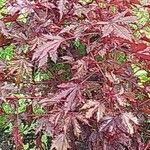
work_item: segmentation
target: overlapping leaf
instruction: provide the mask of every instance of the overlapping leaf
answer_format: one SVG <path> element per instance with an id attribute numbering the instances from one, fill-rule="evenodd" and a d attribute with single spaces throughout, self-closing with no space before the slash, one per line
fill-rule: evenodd
<path id="1" fill-rule="evenodd" d="M 52 98 L 48 99 L 45 99 L 40 101 L 41 104 L 48 104 L 49 101 L 50 103 L 53 102 L 58 103 L 62 101 L 66 102 L 64 103 L 64 107 L 63 109 L 65 110 L 65 114 L 66 113 L 71 110 L 74 110 L 77 102 L 76 103 L 76 98 L 80 99 L 81 98 L 80 87 L 79 85 L 72 82 L 68 83 L 64 83 L 58 86 L 60 88 L 64 90 L 61 90 L 61 92 L 55 94 Z"/>
<path id="2" fill-rule="evenodd" d="M 81 124 L 81 123 L 87 125 L 89 125 L 89 123 L 87 119 L 82 115 L 76 113 L 73 115 L 68 115 L 66 119 L 65 118 L 65 122 L 64 129 L 66 133 L 69 128 L 73 129 L 74 135 L 79 138 L 80 135 L 82 131 Z"/>
<path id="3" fill-rule="evenodd" d="M 132 51 L 135 55 L 136 56 L 142 59 L 143 60 L 148 60 L 149 62 L 150 58 L 150 48 L 147 44 L 143 43 L 134 43 L 134 41 L 131 45 L 131 53 Z"/>
<path id="4" fill-rule="evenodd" d="M 53 150 L 55 148 L 57 150 L 68 150 L 69 147 L 70 149 L 69 143 L 68 143 L 66 135 L 62 133 L 63 134 L 59 134 L 52 142 L 52 145 L 50 150 Z"/>
<path id="5" fill-rule="evenodd" d="M 17 91 L 17 88 L 13 85 L 15 84 L 11 84 L 6 82 L 5 83 L 1 83 L 0 86 L 0 100 L 6 100 L 7 97 L 12 95 L 13 94 Z"/>
<path id="6" fill-rule="evenodd" d="M 98 123 L 100 120 L 103 116 L 105 112 L 105 105 L 103 104 L 98 103 L 100 102 L 90 100 L 86 103 L 85 103 L 81 109 L 82 110 L 86 110 L 86 118 L 91 118 L 96 111 L 96 116 Z"/>
<path id="7" fill-rule="evenodd" d="M 133 124 L 138 124 L 138 120 L 137 117 L 135 117 L 130 111 L 129 113 L 125 113 L 122 115 L 122 119 L 123 123 L 125 126 L 128 132 L 128 133 L 133 134 L 134 132 Z"/>
<path id="8" fill-rule="evenodd" d="M 73 79 L 77 79 L 81 78 L 85 76 L 88 70 L 88 65 L 86 61 L 82 60 L 78 60 L 77 63 L 71 68 L 77 70 L 73 77 Z"/>
<path id="9" fill-rule="evenodd" d="M 44 129 L 46 131 L 47 135 L 52 136 L 53 136 L 52 132 L 52 128 L 50 122 L 47 118 L 41 118 L 37 121 L 37 125 L 35 130 L 36 132 L 35 133 L 36 135 L 41 131 Z"/>
<path id="10" fill-rule="evenodd" d="M 9 73 L 6 75 L 9 76 L 13 74 L 15 75 L 16 79 L 16 84 L 20 84 L 20 83 L 23 79 L 25 76 L 26 75 L 30 76 L 31 74 L 32 68 L 31 70 L 32 65 L 31 63 L 23 58 L 20 58 L 20 59 L 12 61 L 9 67 Z"/>
<path id="11" fill-rule="evenodd" d="M 21 13 L 29 13 L 33 12 L 33 10 L 32 5 L 35 4 L 33 1 L 31 2 L 27 0 L 16 0 L 16 4 L 15 5 L 11 4 L 13 5 L 9 5 L 9 7 L 7 8 L 10 14 L 13 15 L 19 11 Z"/>
<path id="12" fill-rule="evenodd" d="M 29 104 L 26 108 L 25 113 L 17 113 L 17 118 L 12 113 L 10 117 L 6 114 L 12 123 L 16 123 L 12 129 L 14 144 L 17 144 L 15 148 L 22 149 L 18 146 L 22 144 L 22 137 L 20 136 L 19 129 L 25 121 L 30 122 L 35 118 L 37 124 L 36 133 L 36 148 L 45 149 L 62 150 L 83 149 L 98 150 L 102 149 L 109 150 L 116 150 L 129 149 L 134 150 L 147 148 L 149 144 L 145 145 L 141 141 L 143 140 L 138 136 L 139 132 L 138 128 L 141 124 L 140 135 L 143 135 L 142 127 L 142 123 L 150 112 L 149 105 L 149 83 L 145 82 L 140 87 L 138 83 L 139 81 L 134 75 L 131 64 L 137 64 L 143 69 L 147 69 L 150 65 L 149 40 L 147 35 L 142 34 L 139 42 L 134 39 L 132 31 L 130 28 L 130 23 L 135 23 L 132 27 L 133 30 L 144 29 L 149 26 L 149 22 L 140 26 L 136 21 L 136 17 L 129 14 L 133 12 L 132 5 L 137 8 L 145 6 L 146 11 L 149 11 L 149 2 L 145 0 L 146 4 L 142 5 L 139 0 L 129 0 L 125 1 L 117 0 L 109 0 L 105 1 L 97 0 L 78 0 L 33 0 L 9 0 L 4 7 L 7 9 L 6 14 L 1 14 L 0 28 L 1 30 L 0 39 L 1 53 L 11 43 L 14 47 L 14 56 L 19 55 L 11 60 L 5 61 L 0 61 L 0 101 L 1 105 L 0 114 L 5 115 L 3 108 L 6 101 L 14 108 L 20 107 L 20 100 L 24 100 Z M 52 137 L 52 143 L 47 143 L 53 147 L 46 148 L 45 132 Z M 42 106 L 42 110 L 36 107 L 37 103 Z M 22 98 L 16 97 L 16 93 L 23 96 Z M 142 119 L 138 120 L 136 116 L 140 115 Z M 118 64 L 118 59 L 124 60 Z M 66 69 L 65 75 L 61 73 Z M 32 58 L 33 66 L 30 62 Z M 114 13 L 118 14 L 113 17 Z M 68 74 L 69 77 L 64 79 Z M 81 52 L 83 56 L 79 56 Z M 37 65 L 41 67 L 39 70 Z M 142 57 L 142 64 L 140 61 Z M 143 99 L 139 101 L 136 99 Z"/>
<path id="13" fill-rule="evenodd" d="M 133 37 L 131 31 L 128 29 L 127 29 L 125 25 L 128 25 L 129 23 L 133 23 L 137 21 L 137 18 L 134 16 L 126 16 L 124 15 L 128 12 L 126 11 L 123 12 L 118 14 L 114 17 L 114 18 L 107 22 L 101 22 L 99 23 L 105 25 L 102 27 L 102 31 L 103 37 L 105 37 L 111 34 L 112 33 L 116 34 L 114 35 L 118 37 L 119 37 L 132 41 Z"/>
<path id="14" fill-rule="evenodd" d="M 69 1 L 65 0 L 59 0 L 58 7 L 60 15 L 60 19 L 62 19 L 64 12 L 66 8 L 67 7 L 65 7 L 67 2 Z"/>
<path id="15" fill-rule="evenodd" d="M 136 117 L 130 112 L 128 113 L 126 112 L 121 115 L 115 116 L 116 117 L 109 116 L 103 117 L 103 118 L 100 125 L 99 130 L 100 131 L 107 132 L 107 131 L 111 133 L 115 134 L 115 133 L 117 129 L 117 128 L 121 128 L 119 129 L 130 134 L 133 134 L 134 132 L 134 126 L 132 125 L 136 124 L 136 125 L 138 124 L 138 120 L 137 117 Z"/>
<path id="16" fill-rule="evenodd" d="M 48 57 L 49 55 L 51 59 L 51 60 L 55 62 L 56 63 L 58 55 L 57 52 L 57 50 L 62 42 L 65 41 L 63 40 L 65 39 L 60 36 L 45 36 L 51 41 L 44 42 L 43 45 L 36 49 L 34 54 L 33 56 L 33 60 L 37 60 L 39 63 L 39 67 L 43 66 L 47 61 Z"/>

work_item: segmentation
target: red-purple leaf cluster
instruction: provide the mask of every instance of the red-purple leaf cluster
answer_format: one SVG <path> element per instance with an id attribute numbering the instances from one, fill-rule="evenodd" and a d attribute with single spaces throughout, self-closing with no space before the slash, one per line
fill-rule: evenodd
<path id="1" fill-rule="evenodd" d="M 11 104 L 17 113 L 17 119 L 11 121 L 20 124 L 19 117 L 24 116 L 24 120 L 28 123 L 33 119 L 37 120 L 37 125 L 35 133 L 38 137 L 39 133 L 45 132 L 52 137 L 52 141 L 51 150 L 78 150 L 82 149 L 93 150 L 148 150 L 150 145 L 147 139 L 143 142 L 142 137 L 145 133 L 144 125 L 146 120 L 150 116 L 149 83 L 145 82 L 139 85 L 140 80 L 134 73 L 133 65 L 136 65 L 145 70 L 149 75 L 150 61 L 150 54 L 149 37 L 143 34 L 138 41 L 134 36 L 134 30 L 133 26 L 138 26 L 138 18 L 132 14 L 132 8 L 140 6 L 148 9 L 150 3 L 143 4 L 138 0 L 129 0 L 125 1 L 119 0 L 94 0 L 86 3 L 80 0 L 8 0 L 4 7 L 7 9 L 7 14 L 3 14 L 0 23 L 0 45 L 3 49 L 11 44 L 15 46 L 14 53 L 14 58 L 8 62 L 4 60 L 0 60 L 0 104 L 7 102 Z M 30 105 L 30 112 L 27 105 L 26 112 L 20 114 L 17 108 L 18 98 L 15 94 L 19 92 Z M 13 127 L 13 134 L 14 144 L 18 147 L 23 144 L 21 136 L 18 127 Z M 36 105 L 40 105 L 45 113 L 40 115 L 33 112 L 32 107 L 36 107 Z M 44 73 L 49 76 L 40 80 L 35 75 Z M 37 149 L 40 146 L 36 145 Z"/>

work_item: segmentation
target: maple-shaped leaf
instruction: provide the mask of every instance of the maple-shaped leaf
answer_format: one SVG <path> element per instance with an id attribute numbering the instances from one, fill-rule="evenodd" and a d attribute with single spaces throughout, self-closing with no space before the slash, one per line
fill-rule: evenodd
<path id="1" fill-rule="evenodd" d="M 135 56 L 139 58 L 144 60 L 148 60 L 149 62 L 150 58 L 150 47 L 148 46 L 144 43 L 139 43 L 135 44 L 137 43 L 132 43 L 131 46 L 131 52 L 133 52 Z"/>
<path id="2" fill-rule="evenodd" d="M 81 128 L 78 121 L 76 120 L 78 119 L 74 119 L 72 123 L 73 123 L 74 133 L 78 138 L 81 133 Z"/>
<path id="3" fill-rule="evenodd" d="M 73 75 L 73 79 L 78 79 L 84 77 L 87 73 L 88 69 L 88 65 L 87 62 L 82 59 L 75 62 L 77 63 L 72 67 L 73 71 L 74 69 L 77 70 L 75 74 Z"/>
<path id="4" fill-rule="evenodd" d="M 143 51 L 139 51 L 137 54 L 136 52 L 136 56 L 143 58 L 145 60 L 150 60 L 150 47 L 145 48 Z"/>
<path id="5" fill-rule="evenodd" d="M 105 139 L 103 139 L 101 134 L 98 134 L 100 133 L 96 131 L 92 131 L 91 135 L 89 136 L 88 147 L 90 150 L 99 150 L 103 149 L 100 141 L 103 140 Z"/>
<path id="6" fill-rule="evenodd" d="M 63 119 L 64 113 L 62 109 L 58 109 L 56 112 L 56 110 L 52 110 L 51 113 L 52 113 L 49 117 L 49 121 L 55 126 L 57 126 L 62 118 L 63 120 L 64 118 Z"/>
<path id="7" fill-rule="evenodd" d="M 122 119 L 123 123 L 125 126 L 128 132 L 128 133 L 133 134 L 134 133 L 133 122 L 135 124 L 139 124 L 138 121 L 137 117 L 136 117 L 130 112 L 128 113 L 126 113 L 122 114 Z"/>
<path id="8" fill-rule="evenodd" d="M 119 129 L 125 132 L 126 132 L 126 129 L 123 125 L 121 117 L 122 117 L 121 115 L 111 116 L 108 115 L 108 116 L 103 117 L 100 121 L 99 131 L 102 132 L 106 132 L 108 134 L 110 133 L 112 135 L 117 133 L 115 132 Z"/>
<path id="9" fill-rule="evenodd" d="M 105 37 L 109 35 L 113 32 L 113 28 L 111 24 L 107 24 L 105 25 L 104 25 L 102 29 L 103 37 Z"/>
<path id="10" fill-rule="evenodd" d="M 35 4 L 33 1 L 31 2 L 27 0 L 16 0 L 16 2 L 14 6 L 13 4 L 8 6 L 7 8 L 9 13 L 12 15 L 13 15 L 18 12 L 21 13 L 29 13 L 34 12 L 32 5 Z"/>
<path id="11" fill-rule="evenodd" d="M 12 74 L 16 71 L 21 74 L 26 74 L 24 73 L 29 74 L 30 74 L 31 70 L 32 64 L 23 58 L 18 59 L 11 62 L 10 67 L 10 73 L 8 74 Z"/>
<path id="12" fill-rule="evenodd" d="M 97 7 L 96 6 L 95 4 L 89 4 L 88 7 L 83 6 L 85 5 L 75 4 L 74 7 L 75 11 L 74 9 L 74 15 L 77 15 L 78 17 L 82 17 L 82 15 L 87 16 L 85 17 L 89 18 L 89 15 L 88 14 Z"/>
<path id="13" fill-rule="evenodd" d="M 39 67 L 43 66 L 47 61 L 49 55 L 51 59 L 51 60 L 55 62 L 56 63 L 58 55 L 57 52 L 57 50 L 62 42 L 65 41 L 63 40 L 65 39 L 60 36 L 45 35 L 46 38 L 50 40 L 51 41 L 44 42 L 43 45 L 36 49 L 34 55 L 33 53 L 33 58 L 31 59 L 36 60 L 39 62 Z"/>
<path id="14" fill-rule="evenodd" d="M 90 100 L 86 103 L 85 103 L 81 109 L 82 110 L 86 110 L 86 118 L 91 118 L 96 111 L 97 118 L 96 116 L 97 120 L 98 123 L 103 116 L 105 112 L 105 105 L 104 104 L 100 104 L 98 101 L 94 101 Z"/>
<path id="15" fill-rule="evenodd" d="M 113 122 L 114 122 L 114 118 L 110 116 L 107 116 L 103 118 L 102 123 L 100 125 L 99 131 L 106 131 L 109 130 L 110 127 L 111 127 L 111 132 L 114 129 L 114 126 L 112 126 L 114 123 Z M 112 126 L 112 127 L 111 126 Z"/>
<path id="16" fill-rule="evenodd" d="M 65 11 L 66 7 L 65 6 L 68 1 L 69 0 L 59 0 L 58 7 L 60 15 L 60 21 L 62 19 L 64 11 Z"/>
<path id="17" fill-rule="evenodd" d="M 84 7 L 83 6 L 79 4 L 75 4 L 74 7 L 75 8 L 74 15 L 76 15 L 80 17 L 84 14 L 86 17 L 89 11 L 89 9 Z"/>
<path id="18" fill-rule="evenodd" d="M 129 23 L 133 23 L 137 21 L 137 18 L 134 16 L 125 16 L 127 12 L 128 11 L 123 11 L 125 12 L 120 13 L 115 16 L 114 17 L 114 18 L 107 22 L 99 22 L 99 24 L 103 25 L 102 30 L 103 37 L 105 37 L 111 34 L 112 33 L 116 34 L 114 35 L 118 37 L 119 37 L 132 41 L 133 37 L 131 31 L 128 29 L 127 29 L 125 25 L 128 25 Z"/>
<path id="19" fill-rule="evenodd" d="M 131 33 L 131 31 L 128 31 L 130 30 L 120 25 L 114 24 L 113 27 L 113 29 L 115 36 L 119 37 L 132 41 L 133 37 Z"/>
<path id="20" fill-rule="evenodd" d="M 88 29 L 88 26 L 86 25 L 79 26 L 81 25 L 79 25 L 76 29 L 75 27 L 74 33 L 74 37 L 77 39 L 81 37 L 84 32 Z"/>
<path id="21" fill-rule="evenodd" d="M 0 100 L 6 100 L 7 97 L 12 95 L 13 93 L 17 92 L 17 88 L 13 85 L 15 84 L 11 84 L 6 82 L 5 83 L 1 83 L 0 86 Z"/>
<path id="22" fill-rule="evenodd" d="M 79 84 L 76 84 L 72 82 L 69 83 L 64 83 L 60 85 L 57 86 L 61 89 L 62 89 L 61 92 L 55 94 L 52 98 L 48 99 L 41 100 L 39 103 L 48 105 L 47 104 L 50 102 L 50 103 L 53 102 L 58 103 L 62 101 L 65 101 L 64 106 L 65 113 L 66 113 L 71 110 L 75 109 L 76 103 L 77 105 L 76 98 L 80 98 L 79 99 L 81 98 L 80 88 Z"/>
<path id="23" fill-rule="evenodd" d="M 125 16 L 128 11 L 129 10 L 126 10 L 122 12 L 117 14 L 118 15 L 115 15 L 113 19 L 110 21 L 123 24 L 125 24 L 137 22 L 137 17 L 135 16 Z"/>
<path id="24" fill-rule="evenodd" d="M 134 133 L 134 129 L 133 124 L 134 124 L 138 125 L 139 124 L 138 121 L 137 117 L 135 117 L 131 112 L 127 113 L 129 112 L 126 112 L 120 115 L 114 116 L 116 117 L 112 116 L 107 116 L 102 118 L 101 123 L 99 129 L 99 131 L 107 132 L 109 131 L 111 133 L 115 133 L 118 128 L 121 130 L 130 134 L 133 134 Z"/>
<path id="25" fill-rule="evenodd" d="M 104 141 L 104 146 L 106 150 L 116 150 L 117 147 L 117 150 L 125 150 L 125 148 L 131 149 L 133 150 L 137 150 L 137 148 L 132 147 L 132 141 L 130 137 L 123 133 L 120 133 L 114 136 L 114 137 L 110 135 L 110 140 L 111 138 L 112 142 L 109 142 L 111 141 L 104 138 L 102 138 L 102 141 Z"/>
<path id="26" fill-rule="evenodd" d="M 70 147 L 68 142 L 67 139 L 66 135 L 62 133 L 63 134 L 59 134 L 52 142 L 52 145 L 50 150 L 54 150 L 54 148 L 57 150 L 68 150 Z"/>
<path id="27" fill-rule="evenodd" d="M 66 101 L 64 105 L 64 107 L 65 113 L 66 113 L 71 110 L 74 110 L 77 103 L 76 98 L 80 98 L 81 95 L 80 90 L 80 86 L 77 84 L 72 83 L 70 84 L 63 84 L 59 85 L 59 87 L 64 88 L 66 88 L 70 90 L 70 92 L 66 95 L 67 97 L 66 96 Z"/>
<path id="28" fill-rule="evenodd" d="M 26 75 L 30 76 L 31 74 L 32 68 L 31 70 L 32 64 L 23 58 L 21 58 L 13 61 L 12 61 L 9 67 L 10 72 L 6 75 L 8 76 L 14 74 L 16 78 L 16 83 L 19 84 L 22 80 L 25 75 Z"/>
<path id="29" fill-rule="evenodd" d="M 117 78 L 117 76 L 112 72 L 106 72 L 105 74 L 107 78 L 108 78 L 110 82 L 117 84 L 120 82 L 119 78 Z"/>
<path id="30" fill-rule="evenodd" d="M 46 118 L 41 118 L 37 121 L 37 125 L 35 130 L 36 132 L 35 133 L 36 135 L 41 131 L 44 129 L 46 131 L 47 135 L 52 136 L 53 136 L 52 131 L 52 129 L 50 121 Z"/>
<path id="31" fill-rule="evenodd" d="M 78 137 L 79 137 L 79 136 L 81 132 L 81 128 L 77 119 L 75 116 L 68 115 L 68 116 L 69 117 L 65 118 L 64 131 L 66 133 L 70 130 L 72 130 L 73 128 L 74 135 Z"/>
<path id="32" fill-rule="evenodd" d="M 89 123 L 87 119 L 82 115 L 75 113 L 72 115 L 73 114 L 68 114 L 66 118 L 65 117 L 65 121 L 64 130 L 66 134 L 68 130 L 68 129 L 73 128 L 74 135 L 78 137 L 79 139 L 80 134 L 82 131 L 81 127 L 81 123 L 83 123 L 87 125 L 89 125 Z"/>

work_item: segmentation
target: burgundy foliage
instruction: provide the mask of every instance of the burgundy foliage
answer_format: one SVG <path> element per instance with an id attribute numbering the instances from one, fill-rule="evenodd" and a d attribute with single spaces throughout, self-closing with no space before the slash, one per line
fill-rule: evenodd
<path id="1" fill-rule="evenodd" d="M 78 150 L 82 149 L 86 150 L 148 150 L 150 145 L 148 141 L 145 144 L 142 140 L 141 133 L 145 132 L 143 128 L 144 122 L 150 113 L 149 97 L 148 92 L 150 92 L 149 83 L 145 84 L 141 87 L 138 83 L 139 79 L 135 76 L 132 68 L 132 64 L 138 64 L 141 68 L 146 70 L 150 69 L 150 50 L 149 43 L 150 39 L 144 35 L 138 40 L 135 39 L 134 34 L 133 24 L 137 24 L 138 20 L 132 13 L 132 7 L 140 4 L 140 0 L 108 0 L 104 1 L 98 0 L 85 4 L 82 1 L 74 0 L 8 0 L 5 6 L 9 12 L 5 13 L 0 21 L 0 46 L 4 47 L 11 44 L 15 45 L 15 56 L 12 61 L 6 65 L 4 61 L 0 61 L 0 100 L 1 104 L 7 101 L 16 110 L 18 99 L 15 95 L 19 91 L 27 102 L 30 100 L 32 104 L 28 105 L 23 116 L 27 123 L 31 123 L 34 118 L 37 122 L 36 135 L 39 136 L 37 143 L 41 143 L 40 136 L 40 132 L 45 132 L 52 137 L 52 144 L 51 149 L 62 150 Z M 64 80 L 61 76 L 64 70 L 59 70 L 52 72 L 53 77 L 51 79 L 39 81 L 34 80 L 35 73 L 40 72 L 50 72 L 51 64 L 57 64 L 70 65 L 70 77 Z M 19 124 L 18 117 L 23 114 L 17 114 L 17 117 L 9 117 L 14 124 L 18 121 L 16 128 L 16 124 L 13 129 L 13 134 L 14 144 L 19 148 L 22 144 L 22 138 L 18 128 Z M 83 44 L 86 51 L 84 55 L 79 56 L 76 48 L 72 46 L 74 42 L 79 42 Z M 36 116 L 33 112 L 32 107 L 38 104 L 41 105 L 46 113 L 40 116 Z M 126 59 L 121 65 L 117 59 L 118 54 L 125 55 Z M 137 95 L 142 93 L 143 98 L 141 102 Z M 146 3 L 143 7 L 149 8 L 150 4 Z M 42 148 L 41 144 L 37 144 L 37 148 Z M 19 18 L 26 17 L 24 22 Z M 115 11 L 111 8 L 115 6 Z M 0 114 L 3 114 L 3 109 Z M 27 50 L 24 51 L 25 46 Z"/>

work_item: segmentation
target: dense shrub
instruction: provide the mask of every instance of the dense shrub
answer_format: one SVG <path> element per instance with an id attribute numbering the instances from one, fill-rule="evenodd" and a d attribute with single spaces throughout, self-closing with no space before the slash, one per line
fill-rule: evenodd
<path id="1" fill-rule="evenodd" d="M 150 62 L 149 13 L 150 4 L 148 1 L 130 0 L 73 0 L 7 0 L 5 4 L 1 6 L 0 35 L 0 44 L 1 48 L 0 57 L 0 101 L 1 105 L 0 112 L 1 129 L 5 129 L 7 133 L 12 133 L 12 139 L 6 145 L 14 143 L 16 149 L 34 149 L 80 150 L 148 150 L 150 145 L 149 120 L 150 108 L 149 101 L 150 86 L 149 83 L 150 79 L 149 74 Z"/>

